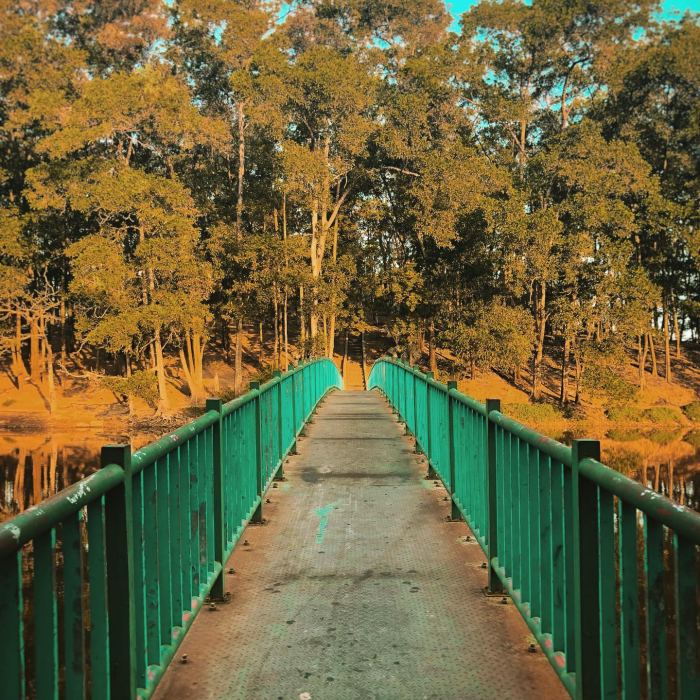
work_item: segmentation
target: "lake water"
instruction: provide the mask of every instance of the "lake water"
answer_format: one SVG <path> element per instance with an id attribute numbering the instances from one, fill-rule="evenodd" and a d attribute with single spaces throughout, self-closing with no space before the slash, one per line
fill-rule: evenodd
<path id="1" fill-rule="evenodd" d="M 102 444 L 131 442 L 135 449 L 155 439 L 156 435 L 123 433 L 99 435 L 88 431 L 77 431 L 73 433 L 26 433 L 0 432 L 0 520 L 6 519 L 54 494 L 99 468 L 99 455 Z M 684 505 L 700 511 L 700 429 L 688 431 L 657 431 L 611 430 L 602 442 L 603 461 L 610 466 Z M 571 434 L 558 437 L 565 442 L 570 442 Z"/>

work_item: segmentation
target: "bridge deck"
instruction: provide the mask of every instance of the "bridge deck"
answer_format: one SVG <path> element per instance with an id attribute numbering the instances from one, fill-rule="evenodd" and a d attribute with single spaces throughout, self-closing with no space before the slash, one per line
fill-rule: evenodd
<path id="1" fill-rule="evenodd" d="M 481 594 L 487 577 L 480 567 L 484 557 L 477 543 L 464 541 L 469 532 L 465 524 L 445 522 L 449 509 L 443 488 L 423 478 L 425 471 L 382 398 L 374 393 L 345 391 L 328 396 L 299 444 L 299 453 L 285 465 L 287 480 L 268 493 L 273 503 L 265 506 L 266 526 L 251 526 L 227 565 L 236 571 L 226 577 L 232 600 L 215 611 L 204 609 L 178 651 L 188 657 L 187 663 L 172 663 L 155 695 L 162 699 L 328 700 L 386 698 L 428 698 L 458 700 L 493 698 L 567 698 L 542 652 L 528 653 L 529 632 L 514 607 Z"/>

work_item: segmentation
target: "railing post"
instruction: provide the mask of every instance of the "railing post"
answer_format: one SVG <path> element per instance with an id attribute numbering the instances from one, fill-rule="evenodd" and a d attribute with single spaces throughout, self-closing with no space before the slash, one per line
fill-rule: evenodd
<path id="1" fill-rule="evenodd" d="M 110 694 L 112 698 L 136 698 L 136 662 L 134 585 L 133 574 L 132 492 L 131 450 L 129 445 L 107 445 L 101 449 L 101 467 L 117 463 L 124 471 L 124 481 L 106 493 L 104 497 L 105 529 L 105 552 L 107 575 L 107 608 L 109 620 L 109 674 Z"/>
<path id="2" fill-rule="evenodd" d="M 293 442 L 290 450 L 290 454 L 297 455 L 297 410 L 297 392 L 296 388 L 297 382 L 297 374 L 294 363 L 289 363 L 289 370 L 291 373 L 292 392 L 291 390 L 292 398 L 292 413 L 293 435 Z"/>
<path id="3" fill-rule="evenodd" d="M 504 590 L 502 584 L 496 573 L 493 562 L 498 556 L 498 534 L 497 483 L 497 458 L 496 425 L 488 418 L 492 411 L 500 411 L 500 399 L 487 399 L 485 403 L 486 413 L 486 429 L 487 484 L 487 527 L 489 568 L 488 569 L 488 588 L 490 593 L 500 593 Z"/>
<path id="4" fill-rule="evenodd" d="M 426 389 L 426 441 L 427 443 L 425 451 L 428 465 L 427 479 L 436 479 L 437 475 L 430 461 L 432 452 L 431 431 L 430 390 L 430 385 L 427 380 L 432 379 L 434 375 L 432 371 L 425 372 L 426 382 L 425 381 Z"/>
<path id="5" fill-rule="evenodd" d="M 276 369 L 273 373 L 274 376 L 280 378 L 280 380 L 277 385 L 277 413 L 278 417 L 277 426 L 278 449 L 279 459 L 280 460 L 278 469 L 275 476 L 275 480 L 284 480 L 284 470 L 283 466 L 284 462 L 283 445 L 283 421 L 282 384 L 282 372 Z"/>
<path id="6" fill-rule="evenodd" d="M 259 503 L 250 521 L 260 525 L 263 521 L 262 507 L 263 493 L 262 458 L 261 414 L 260 401 L 260 385 L 259 381 L 251 381 L 249 385 L 249 389 L 256 392 L 254 400 L 255 410 L 255 445 L 256 467 L 256 491 L 259 499 Z"/>
<path id="7" fill-rule="evenodd" d="M 417 381 L 416 368 L 412 368 L 413 394 L 413 420 L 415 444 L 415 450 L 418 455 L 420 453 L 420 449 L 418 439 L 419 428 L 418 427 L 418 414 L 417 412 L 418 408 L 417 389 L 416 391 Z"/>
<path id="8" fill-rule="evenodd" d="M 457 389 L 457 382 L 453 380 L 447 381 L 448 395 L 448 426 L 449 448 L 449 466 L 451 501 L 451 520 L 462 520 L 462 515 L 455 501 L 456 495 L 456 490 L 455 486 L 456 478 L 456 450 L 454 436 L 454 405 L 453 398 L 450 392 Z"/>
<path id="9" fill-rule="evenodd" d="M 213 585 L 210 594 L 211 599 L 224 600 L 224 568 L 225 546 L 224 499 L 223 450 L 222 417 L 223 400 L 212 398 L 206 400 L 205 411 L 216 411 L 218 415 L 217 421 L 212 425 L 213 437 L 213 449 L 212 453 L 213 471 L 213 513 L 214 527 L 213 531 L 214 539 L 214 560 L 221 564 L 222 570 Z"/>
<path id="10" fill-rule="evenodd" d="M 572 493 L 573 510 L 572 517 L 574 584 L 575 657 L 576 700 L 596 700 L 601 697 L 601 683 L 599 633 L 600 628 L 599 589 L 601 572 L 598 552 L 599 528 L 597 485 L 579 475 L 579 463 L 586 458 L 600 460 L 600 443 L 596 440 L 574 440 L 572 444 Z M 606 562 L 606 566 L 612 566 L 613 562 Z M 607 575 L 615 576 L 614 570 Z"/>

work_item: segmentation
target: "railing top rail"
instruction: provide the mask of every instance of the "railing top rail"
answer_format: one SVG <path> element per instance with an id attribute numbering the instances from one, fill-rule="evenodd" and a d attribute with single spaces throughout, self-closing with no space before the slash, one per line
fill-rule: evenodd
<path id="1" fill-rule="evenodd" d="M 120 466 L 113 464 L 105 467 L 45 500 L 25 510 L 4 523 L 0 524 L 0 557 L 7 556 L 20 549 L 25 543 L 49 530 L 91 502 L 97 499 L 124 480 L 124 471 Z"/>
<path id="2" fill-rule="evenodd" d="M 581 460 L 578 473 L 653 518 L 657 521 L 695 544 L 700 545 L 700 514 L 689 508 L 675 502 L 640 483 L 622 474 L 591 458 Z"/>
<path id="3" fill-rule="evenodd" d="M 700 513 L 678 503 L 594 459 L 587 458 L 578 463 L 579 474 L 619 498 L 695 544 L 700 545 Z M 498 411 L 491 411 L 488 415 L 488 420 L 566 466 L 573 467 L 573 457 L 571 448 L 530 428 Z M 436 386 L 461 402 L 485 415 L 486 411 L 485 406 L 455 389 L 450 389 L 419 370 L 396 358 L 382 357 L 374 365 L 385 362 L 399 366 L 406 371 L 414 374 L 432 386 Z"/>
<path id="4" fill-rule="evenodd" d="M 122 482 L 124 478 L 124 471 L 119 465 L 109 465 L 69 486 L 52 496 L 16 515 L 0 525 L 0 557 L 13 553 L 30 540 L 42 534 Z M 208 411 L 194 420 L 134 452 L 131 458 L 131 473 L 138 473 L 215 423 L 219 414 L 215 411 Z M 288 376 L 308 366 L 319 362 L 330 361 L 325 357 L 309 362 L 303 363 L 279 376 L 274 377 L 257 390 L 252 390 L 224 405 L 224 415 L 231 413 L 238 407 L 250 401 L 257 395 L 265 392 Z"/>

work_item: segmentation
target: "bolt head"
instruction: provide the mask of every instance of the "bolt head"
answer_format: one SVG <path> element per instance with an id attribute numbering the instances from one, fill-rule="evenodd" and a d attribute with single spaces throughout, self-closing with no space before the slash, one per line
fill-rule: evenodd
<path id="1" fill-rule="evenodd" d="M 484 569 L 488 568 L 487 567 L 487 563 L 486 562 L 482 562 L 481 567 L 479 568 Z"/>
<path id="2" fill-rule="evenodd" d="M 505 597 L 502 597 L 500 603 L 503 605 L 507 605 L 508 601 L 509 600 Z"/>
<path id="3" fill-rule="evenodd" d="M 182 664 L 186 664 L 188 660 L 188 655 L 186 654 L 182 654 L 181 658 L 181 662 Z"/>
<path id="4" fill-rule="evenodd" d="M 276 483 L 273 482 L 272 487 L 274 489 L 278 488 Z"/>
<path id="5" fill-rule="evenodd" d="M 532 653 L 536 653 L 536 646 L 534 643 L 530 643 L 528 649 L 529 652 Z"/>

